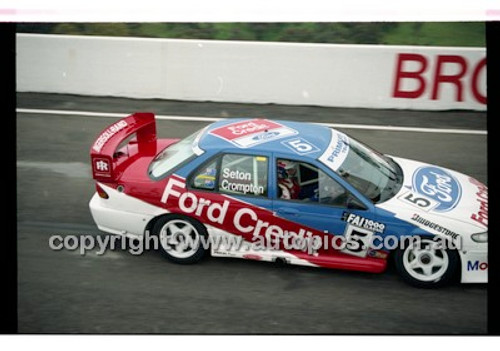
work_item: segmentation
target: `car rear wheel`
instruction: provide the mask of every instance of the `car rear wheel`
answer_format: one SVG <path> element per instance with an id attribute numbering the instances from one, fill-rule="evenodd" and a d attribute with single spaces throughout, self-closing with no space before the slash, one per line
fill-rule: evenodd
<path id="1" fill-rule="evenodd" d="M 395 256 L 396 269 L 402 278 L 411 285 L 424 288 L 429 288 L 443 286 L 449 284 L 456 275 L 460 260 L 458 253 L 455 251 L 436 246 L 436 242 L 428 238 L 423 238 L 411 241 L 402 249 L 397 249 Z"/>
<path id="2" fill-rule="evenodd" d="M 206 251 L 202 242 L 202 237 L 207 239 L 208 235 L 206 229 L 201 223 L 188 217 L 177 215 L 171 215 L 160 218 L 154 225 L 153 232 L 159 237 L 159 250 L 166 258 L 173 262 L 183 264 L 191 264 L 200 261 L 204 256 Z"/>

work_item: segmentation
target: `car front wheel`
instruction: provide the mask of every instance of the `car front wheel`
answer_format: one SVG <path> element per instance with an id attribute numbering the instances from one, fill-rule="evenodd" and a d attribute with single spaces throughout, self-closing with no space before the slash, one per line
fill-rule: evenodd
<path id="1" fill-rule="evenodd" d="M 456 275 L 460 260 L 458 253 L 455 251 L 436 246 L 436 242 L 428 238 L 423 238 L 411 241 L 403 248 L 399 248 L 395 253 L 395 262 L 397 271 L 405 281 L 414 286 L 424 288 L 429 288 L 443 286 L 448 284 L 453 280 Z"/>

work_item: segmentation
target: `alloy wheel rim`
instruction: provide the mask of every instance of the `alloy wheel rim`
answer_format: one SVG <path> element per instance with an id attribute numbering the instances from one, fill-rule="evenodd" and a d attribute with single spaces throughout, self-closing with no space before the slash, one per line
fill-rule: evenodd
<path id="1" fill-rule="evenodd" d="M 409 275 L 418 280 L 426 282 L 439 281 L 443 276 L 447 270 L 449 265 L 449 259 L 448 254 L 445 249 L 435 247 L 436 242 L 426 239 L 421 241 L 420 245 L 413 243 L 404 250 L 403 257 L 403 264 Z"/>
<path id="2" fill-rule="evenodd" d="M 178 258 L 188 258 L 195 254 L 199 246 L 199 236 L 197 231 L 192 224 L 184 220 L 171 220 L 164 225 L 161 229 L 159 237 L 160 237 L 160 243 L 165 251 L 166 251 L 172 256 Z"/>

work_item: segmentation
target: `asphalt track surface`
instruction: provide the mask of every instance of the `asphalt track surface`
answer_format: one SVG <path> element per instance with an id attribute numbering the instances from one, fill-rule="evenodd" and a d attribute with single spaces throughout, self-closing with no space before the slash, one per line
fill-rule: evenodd
<path id="1" fill-rule="evenodd" d="M 17 113 L 18 275 L 18 324 L 20 333 L 137 333 L 188 334 L 482 334 L 487 332 L 487 285 L 454 285 L 437 290 L 417 289 L 402 283 L 391 266 L 383 275 L 293 266 L 278 266 L 274 264 L 226 258 L 206 258 L 199 264 L 187 266 L 171 264 L 153 250 L 137 256 L 119 248 L 100 256 L 93 251 L 83 256 L 77 251 L 52 251 L 47 244 L 51 235 L 87 234 L 102 235 L 94 224 L 87 206 L 95 187 L 91 179 L 88 151 L 99 132 L 114 120 L 107 118 Z M 196 103 L 154 100 L 138 100 L 18 93 L 17 108 L 114 112 L 150 111 L 160 114 L 225 117 L 251 116 L 320 122 L 370 124 L 439 128 L 486 129 L 486 114 L 481 112 L 425 112 L 263 105 Z M 345 129 L 347 133 L 386 153 L 440 165 L 463 172 L 487 183 L 486 135 L 401 132 Z M 159 137 L 184 137 L 207 124 L 198 122 L 157 121 Z"/>

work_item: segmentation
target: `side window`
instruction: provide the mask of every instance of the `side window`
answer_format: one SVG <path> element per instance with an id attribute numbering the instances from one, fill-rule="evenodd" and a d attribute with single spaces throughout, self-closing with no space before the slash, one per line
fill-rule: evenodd
<path id="1" fill-rule="evenodd" d="M 215 160 L 208 165 L 200 168 L 197 172 L 193 178 L 192 183 L 192 187 L 197 189 L 210 190 L 215 190 L 216 179 L 217 173 L 217 160 Z"/>
<path id="2" fill-rule="evenodd" d="M 318 172 L 318 202 L 322 204 L 326 204 L 344 207 L 347 207 L 348 192 L 337 182 L 329 176 L 322 171 L 320 169 Z"/>
<path id="3" fill-rule="evenodd" d="M 313 202 L 341 207 L 347 207 L 347 201 L 350 195 L 349 192 L 332 178 L 321 170 L 311 164 L 283 159 L 277 159 L 277 180 L 278 198 L 285 200 L 297 200 L 307 202 Z"/>
<path id="4" fill-rule="evenodd" d="M 251 195 L 267 197 L 268 191 L 267 187 L 268 181 L 268 158 L 264 156 L 254 156 L 231 154 L 227 154 L 222 157 L 219 180 L 219 190 L 221 193 L 245 195 Z"/>

